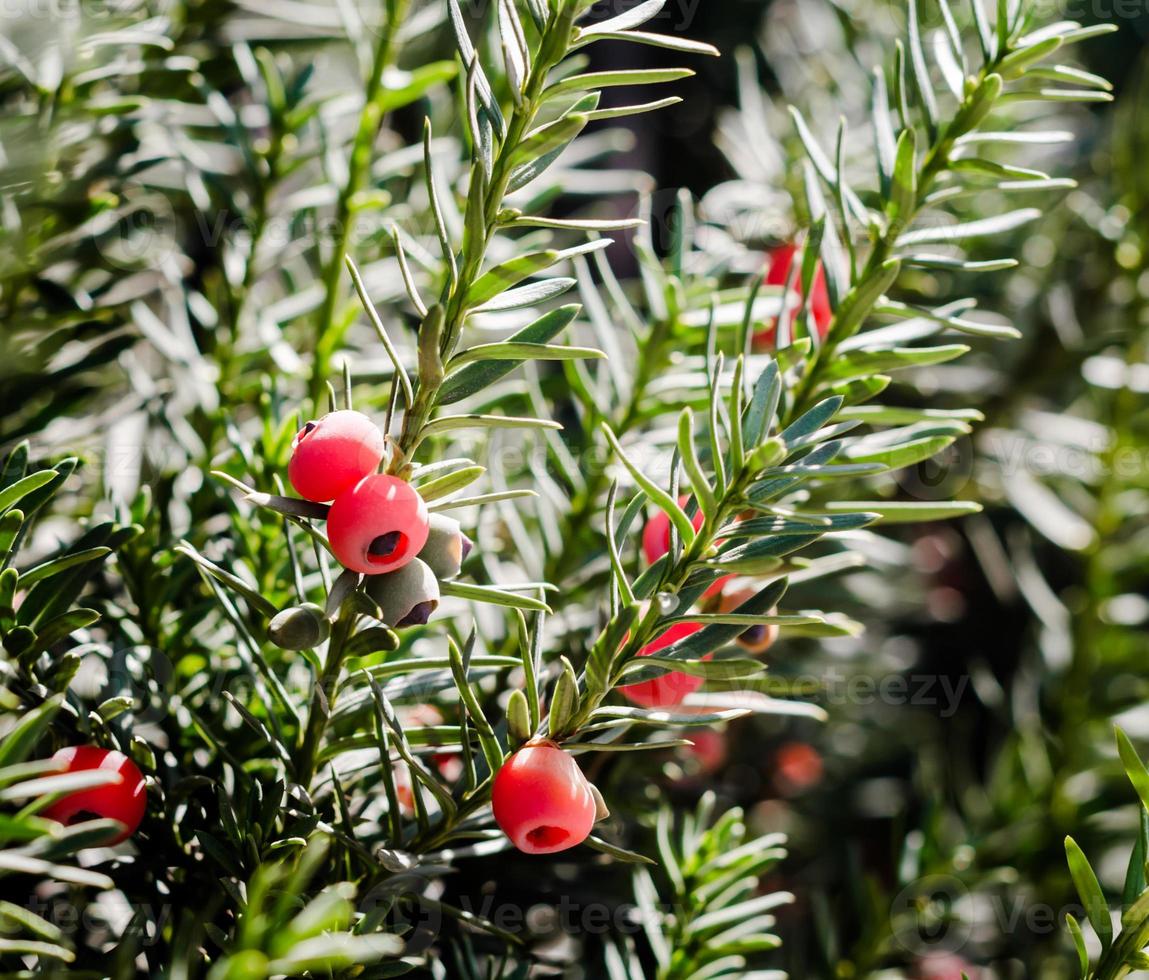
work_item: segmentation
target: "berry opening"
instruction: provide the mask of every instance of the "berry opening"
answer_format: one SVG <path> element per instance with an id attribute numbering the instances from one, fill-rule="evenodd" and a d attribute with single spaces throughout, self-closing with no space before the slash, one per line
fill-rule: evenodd
<path id="1" fill-rule="evenodd" d="M 81 809 L 70 815 L 64 823 L 68 826 L 95 820 L 103 819 L 102 815 L 89 810 Z"/>
<path id="2" fill-rule="evenodd" d="M 308 421 L 296 435 L 291 446 L 293 450 L 317 427 L 317 423 L 313 421 Z"/>
<path id="3" fill-rule="evenodd" d="M 527 832 L 526 839 L 532 846 L 543 848 L 555 847 L 566 841 L 570 836 L 569 832 L 558 826 L 542 825 Z"/>
<path id="4" fill-rule="evenodd" d="M 398 558 L 406 551 L 407 543 L 407 537 L 401 532 L 395 531 L 376 537 L 369 545 L 367 551 L 368 561 L 379 564 L 389 563 Z"/>
<path id="5" fill-rule="evenodd" d="M 438 603 L 432 599 L 416 604 L 402 620 L 395 624 L 395 628 L 427 624 Z"/>

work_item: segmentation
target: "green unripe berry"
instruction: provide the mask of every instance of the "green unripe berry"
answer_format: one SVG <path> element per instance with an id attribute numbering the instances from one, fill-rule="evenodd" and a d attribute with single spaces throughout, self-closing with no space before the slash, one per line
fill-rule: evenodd
<path id="1" fill-rule="evenodd" d="M 312 603 L 304 604 L 287 608 L 279 612 L 270 622 L 268 628 L 268 638 L 278 647 L 288 650 L 302 650 L 314 648 L 326 640 L 330 632 L 330 624 L 320 607 Z"/>
<path id="2" fill-rule="evenodd" d="M 469 554 L 473 546 L 472 542 L 462 531 L 458 521 L 444 514 L 432 513 L 430 517 L 428 537 L 426 543 L 418 555 L 419 559 L 428 565 L 438 580 L 450 580 L 459 574 L 463 562 Z"/>
<path id="3" fill-rule="evenodd" d="M 382 621 L 391 628 L 426 624 L 440 603 L 440 592 L 437 578 L 432 570 L 423 560 L 417 558 L 393 572 L 368 578 L 366 585 L 367 594 L 380 608 Z"/>

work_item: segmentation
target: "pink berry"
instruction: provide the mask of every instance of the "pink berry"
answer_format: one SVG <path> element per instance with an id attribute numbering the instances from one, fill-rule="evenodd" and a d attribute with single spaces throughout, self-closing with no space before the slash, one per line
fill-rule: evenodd
<path id="1" fill-rule="evenodd" d="M 648 563 L 653 564 L 668 553 L 670 545 L 671 522 L 669 517 L 664 511 L 660 510 L 647 522 L 643 532 L 643 550 Z M 702 527 L 704 520 L 704 516 L 699 509 L 691 520 L 696 531 Z M 686 495 L 679 497 L 678 503 L 680 507 L 686 508 L 690 498 Z"/>
<path id="2" fill-rule="evenodd" d="M 426 504 L 410 484 L 393 476 L 376 474 L 366 477 L 336 497 L 329 512 L 327 526 L 329 543 L 335 556 L 346 568 L 368 575 L 378 575 L 395 571 L 413 560 L 424 546 L 429 532 L 429 514 Z"/>
<path id="3" fill-rule="evenodd" d="M 653 564 L 669 552 L 671 527 L 670 518 L 665 512 L 660 510 L 647 523 L 644 528 L 642 545 L 644 554 L 649 564 Z M 704 597 L 709 598 L 721 591 L 722 585 L 729 576 L 724 576 L 713 583 L 704 593 Z M 695 531 L 700 530 L 704 522 L 704 516 L 699 509 L 691 520 Z M 690 499 L 687 495 L 679 496 L 679 506 L 685 508 Z"/>
<path id="4" fill-rule="evenodd" d="M 58 774 L 83 772 L 97 770 L 109 770 L 119 774 L 119 781 L 76 791 L 60 798 L 44 809 L 43 816 L 67 825 L 100 818 L 117 820 L 124 827 L 123 831 L 109 836 L 107 845 L 119 844 L 133 834 L 143 819 L 146 807 L 146 794 L 144 778 L 137 766 L 126 756 L 119 752 L 91 746 L 76 746 L 62 749 L 52 756 Z"/>
<path id="5" fill-rule="evenodd" d="M 596 805 L 589 783 L 572 757 L 552 743 L 529 744 L 507 759 L 495 777 L 492 790 L 492 807 L 496 822 L 518 849 L 529 854 L 547 854 L 566 850 L 579 844 L 589 836 L 596 818 Z"/>
<path id="6" fill-rule="evenodd" d="M 819 336 L 825 338 L 833 315 L 823 267 L 819 261 L 814 277 L 809 307 L 810 318 Z M 785 287 L 791 281 L 791 267 L 797 253 L 797 247 L 793 242 L 772 249 L 769 253 L 770 263 L 764 282 L 769 286 Z M 774 319 L 762 330 L 754 335 L 755 346 L 767 346 L 773 343 L 778 319 Z M 797 318 L 799 307 L 795 302 L 789 314 L 789 322 L 792 327 Z M 795 290 L 802 295 L 801 270 L 795 274 Z"/>
<path id="7" fill-rule="evenodd" d="M 331 501 L 377 469 L 385 451 L 384 437 L 376 425 L 364 414 L 349 410 L 334 411 L 316 421 L 308 421 L 294 439 L 287 475 L 295 490 L 304 498 L 316 502 Z"/>
<path id="8" fill-rule="evenodd" d="M 647 681 L 621 686 L 617 689 L 629 700 L 644 707 L 656 708 L 671 707 L 679 704 L 690 694 L 698 690 L 703 685 L 703 679 L 675 670 Z M 680 623 L 671 627 L 639 652 L 640 657 L 652 655 L 701 629 L 701 625 L 696 623 Z M 702 659 L 711 659 L 709 654 Z"/>

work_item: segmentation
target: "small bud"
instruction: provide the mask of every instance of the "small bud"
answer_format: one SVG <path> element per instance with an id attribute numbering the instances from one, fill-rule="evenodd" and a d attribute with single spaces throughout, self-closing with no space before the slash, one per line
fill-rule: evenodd
<path id="1" fill-rule="evenodd" d="M 310 602 L 300 605 L 287 608 L 278 613 L 270 622 L 268 628 L 268 638 L 278 647 L 288 650 L 301 650 L 314 648 L 327 639 L 330 631 L 329 623 L 320 607 Z"/>
<path id="2" fill-rule="evenodd" d="M 459 574 L 462 564 L 473 548 L 473 543 L 462 531 L 458 521 L 446 515 L 434 513 L 430 516 L 429 531 L 427 540 L 418 557 L 429 566 L 439 580 L 451 580 Z"/>
<path id="3" fill-rule="evenodd" d="M 776 436 L 765 441 L 754 450 L 748 463 L 748 469 L 756 472 L 779 463 L 787 454 L 786 444 Z"/>
<path id="4" fill-rule="evenodd" d="M 531 737 L 529 704 L 523 690 L 516 689 L 511 693 L 507 708 L 507 716 L 508 732 L 513 742 L 519 744 L 527 742 Z"/>
<path id="5" fill-rule="evenodd" d="M 564 732 L 578 710 L 580 698 L 577 677 L 569 660 L 565 656 L 561 658 L 562 670 L 555 684 L 550 704 L 548 730 L 553 738 Z"/>
<path id="6" fill-rule="evenodd" d="M 426 624 L 440 603 L 440 591 L 435 574 L 425 562 L 419 559 L 415 559 L 394 572 L 369 578 L 366 587 L 368 596 L 377 603 L 381 611 L 383 623 L 393 628 Z"/>

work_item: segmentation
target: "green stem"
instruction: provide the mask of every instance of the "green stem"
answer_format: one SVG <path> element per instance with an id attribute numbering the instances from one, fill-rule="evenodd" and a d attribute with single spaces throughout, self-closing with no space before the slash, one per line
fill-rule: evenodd
<path id="1" fill-rule="evenodd" d="M 741 510 L 743 494 L 752 476 L 747 470 L 733 474 L 725 495 L 719 500 L 717 510 L 713 518 L 706 518 L 690 546 L 685 550 L 676 563 L 667 570 L 656 592 L 677 593 L 714 545 L 717 533 L 730 516 Z M 585 696 L 565 731 L 551 734 L 553 740 L 560 741 L 571 738 L 620 681 L 623 669 L 652 641 L 664 617 L 656 601 L 650 601 L 647 605 L 638 624 L 629 631 L 629 635 L 614 659 L 614 670 L 603 692 L 592 696 Z M 615 624 L 614 619 L 602 630 L 605 635 Z M 585 670 L 581 681 L 585 681 Z"/>
<path id="2" fill-rule="evenodd" d="M 371 72 L 366 85 L 364 101 L 348 164 L 347 178 L 337 197 L 333 226 L 335 241 L 323 274 L 324 297 L 316 322 L 313 364 L 308 393 L 314 405 L 320 404 L 330 369 L 330 362 L 343 331 L 334 329 L 337 312 L 340 304 L 342 275 L 350 242 L 355 199 L 366 183 L 373 158 L 373 147 L 383 120 L 379 99 L 386 70 L 393 66 L 398 54 L 396 44 L 398 30 L 405 19 L 411 0 L 392 0 L 376 46 Z"/>
<path id="3" fill-rule="evenodd" d="M 446 363 L 458 345 L 469 310 L 468 295 L 482 268 L 490 242 L 499 224 L 499 217 L 512 173 L 511 161 L 519 145 L 532 126 L 539 111 L 548 75 L 567 53 L 572 25 L 570 14 L 554 13 L 541 41 L 539 54 L 529 74 L 520 103 L 513 111 L 507 124 L 507 132 L 498 150 L 481 204 L 484 226 L 483 233 L 467 236 L 457 277 L 446 287 L 443 302 L 445 316 L 440 346 L 440 359 Z M 438 393 L 438 384 L 428 386 L 420 384 L 410 410 L 405 414 L 399 442 L 400 459 L 408 458 L 421 439 L 422 430 L 431 416 Z M 484 185 L 481 176 L 482 162 L 474 161 L 471 168 L 471 194 Z"/>
<path id="4" fill-rule="evenodd" d="M 334 625 L 328 647 L 327 656 L 322 672 L 315 682 L 307 720 L 299 750 L 296 778 L 300 785 L 308 788 L 315 774 L 317 756 L 330 716 L 334 709 L 338 687 L 337 683 L 346 655 L 347 642 L 351 637 L 358 617 L 356 613 L 345 618 L 341 616 Z"/>
<path id="5" fill-rule="evenodd" d="M 894 253 L 898 238 L 920 211 L 920 203 L 929 193 L 938 177 L 948 170 L 956 140 L 971 128 L 958 125 L 971 111 L 986 79 L 995 72 L 1008 51 L 1002 51 L 993 62 L 984 65 L 972 83 L 968 85 L 966 94 L 949 125 L 926 151 L 917 179 L 917 193 L 914 210 L 903 222 L 891 223 L 881 235 L 877 236 L 864 268 L 847 296 L 840 299 L 839 309 L 853 305 L 849 300 L 867 287 L 881 272 L 882 268 Z M 823 366 L 832 359 L 838 343 L 832 321 L 825 342 L 814 350 L 809 358 L 784 418 L 784 424 L 788 424 L 811 407 L 820 382 Z M 868 309 L 862 313 L 862 320 L 870 313 Z"/>

